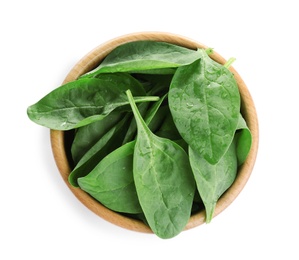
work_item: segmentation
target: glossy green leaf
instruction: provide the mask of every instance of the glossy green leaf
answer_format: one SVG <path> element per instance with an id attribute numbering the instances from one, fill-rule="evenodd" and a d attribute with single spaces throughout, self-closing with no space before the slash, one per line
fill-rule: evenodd
<path id="1" fill-rule="evenodd" d="M 133 155 L 135 144 L 135 140 L 125 144 L 113 151 L 101 160 L 87 176 L 78 178 L 78 183 L 81 188 L 103 204 L 114 211 L 130 213 L 140 213 L 142 212 L 136 192 L 135 185 L 133 179 Z M 148 125 L 153 119 L 165 97 L 162 97 L 159 101 L 155 102 L 149 110 L 145 119 L 145 123 Z"/>
<path id="2" fill-rule="evenodd" d="M 136 190 L 133 178 L 133 156 L 135 144 L 135 140 L 120 147 L 109 154 L 86 176 L 78 179 L 78 183 L 81 189 L 88 193 L 97 200 L 110 209 L 118 212 L 135 213 L 140 213 L 142 212 L 136 192 Z"/>
<path id="3" fill-rule="evenodd" d="M 138 73 L 142 74 L 157 75 L 173 75 L 175 73 L 176 69 L 174 68 L 165 68 L 161 69 L 157 69 L 141 70 L 134 70 L 130 71 L 130 74 L 134 74 Z"/>
<path id="4" fill-rule="evenodd" d="M 176 68 L 191 63 L 201 57 L 199 52 L 175 45 L 164 42 L 148 41 L 137 41 L 123 44 L 112 50 L 98 67 L 82 76 L 83 77 L 93 77 L 101 73 L 124 72 L 139 72 L 142 70 L 152 70 L 170 68 Z"/>
<path id="5" fill-rule="evenodd" d="M 199 50 L 202 54 L 202 58 L 189 65 L 178 68 L 173 78 L 170 88 L 168 97 L 170 109 L 173 116 L 174 122 L 180 134 L 193 149 L 212 164 L 216 164 L 226 152 L 233 139 L 238 122 L 240 109 L 240 96 L 237 84 L 232 73 L 228 69 L 212 60 L 204 50 Z"/>
<path id="6" fill-rule="evenodd" d="M 76 165 L 78 162 L 87 151 L 100 139 L 113 127 L 124 117 L 124 113 L 120 113 L 119 111 L 114 111 L 106 117 L 101 120 L 92 123 L 79 128 L 77 130 L 75 134 L 74 139 L 72 143 L 71 150 L 72 157 Z M 149 104 L 147 102 L 141 104 Z"/>
<path id="7" fill-rule="evenodd" d="M 193 199 L 195 190 L 194 181 L 187 154 L 182 148 L 171 140 L 158 137 L 151 132 L 140 115 L 130 91 L 126 91 L 137 123 L 138 133 L 134 152 L 133 163 L 133 174 L 139 201 L 149 225 L 155 234 L 162 238 L 170 238 L 175 236 L 183 230 L 187 223 L 190 217 Z"/>
<path id="8" fill-rule="evenodd" d="M 237 174 L 237 158 L 236 153 L 235 142 L 232 142 L 229 148 L 225 154 L 218 163 L 213 165 L 209 163 L 203 158 L 200 156 L 189 146 L 189 154 L 190 162 L 196 183 L 197 189 L 203 202 L 205 206 L 206 212 L 206 222 L 209 223 L 212 219 L 217 202 L 221 195 L 231 186 L 235 179 Z"/>
<path id="9" fill-rule="evenodd" d="M 137 132 L 137 127 L 136 122 L 134 118 L 132 118 L 130 125 L 127 130 L 125 137 L 123 141 L 123 145 L 124 144 L 133 140 L 134 140 Z M 150 104 L 149 102 L 146 102 L 138 104 L 138 108 L 139 110 L 142 115 L 146 115 L 145 114 L 150 106 Z"/>
<path id="10" fill-rule="evenodd" d="M 127 115 L 113 127 L 96 142 L 83 156 L 79 161 L 75 167 L 71 172 L 68 178 L 69 183 L 74 187 L 78 187 L 77 179 L 85 176 L 90 173 L 91 170 L 107 155 L 114 150 L 121 146 L 124 138 L 125 132 L 129 124 L 129 115 Z"/>
<path id="11" fill-rule="evenodd" d="M 164 96 L 159 99 L 161 100 L 154 102 L 151 106 L 148 102 L 146 103 L 142 103 L 138 105 L 138 109 L 141 115 L 144 116 L 147 126 L 150 122 L 149 128 L 152 130 L 156 129 L 158 123 L 159 126 L 164 118 L 164 114 L 165 114 L 163 110 L 159 109 L 160 107 L 167 95 L 164 95 Z M 137 128 L 136 121 L 137 120 L 133 119 L 124 139 L 123 143 L 125 144 L 125 143 L 130 141 L 134 139 L 136 134 Z"/>
<path id="12" fill-rule="evenodd" d="M 236 141 L 236 149 L 237 153 L 238 163 L 239 166 L 243 164 L 245 161 L 249 153 L 251 147 L 252 141 L 252 136 L 250 131 L 248 127 L 246 122 L 243 117 L 241 113 L 240 115 L 237 128 L 237 130 L 235 135 Z"/>
<path id="13" fill-rule="evenodd" d="M 105 74 L 100 74 L 96 76 L 96 78 L 113 85 L 117 86 L 118 89 L 124 92 L 128 89 L 130 89 L 134 96 L 146 96 L 146 92 L 143 87 L 143 86 L 139 81 L 129 74 L 127 73 L 103 73 Z"/>
<path id="14" fill-rule="evenodd" d="M 167 108 L 168 112 L 162 124 L 155 134 L 161 137 L 167 138 L 173 140 L 178 140 L 182 139 L 182 138 L 177 129 L 175 125 L 171 114 L 168 107 Z"/>
<path id="15" fill-rule="evenodd" d="M 62 130 L 68 130 L 86 125 L 102 119 L 115 109 L 128 104 L 125 92 L 112 82 L 95 78 L 87 78 L 85 79 L 79 79 L 61 86 L 51 92 L 35 104 L 29 107 L 27 111 L 29 118 L 36 123 L 51 129 Z M 158 98 L 144 97 L 136 97 L 136 102 L 153 101 L 159 100 Z"/>
<path id="16" fill-rule="evenodd" d="M 98 114 L 90 116 L 82 120 L 75 125 L 74 128 L 78 128 L 95 122 L 103 119 L 113 111 L 118 108 L 123 107 L 123 108 L 125 112 L 126 108 L 125 106 L 129 104 L 126 102 L 121 102 L 119 99 L 118 101 L 114 101 L 110 104 L 107 104 L 102 107 L 104 108 L 102 114 Z M 143 97 L 135 97 L 135 102 L 138 103 L 154 101 L 158 101 L 159 99 L 159 97 L 151 96 L 145 96 Z M 121 93 L 119 97 L 123 97 L 123 93 Z"/>

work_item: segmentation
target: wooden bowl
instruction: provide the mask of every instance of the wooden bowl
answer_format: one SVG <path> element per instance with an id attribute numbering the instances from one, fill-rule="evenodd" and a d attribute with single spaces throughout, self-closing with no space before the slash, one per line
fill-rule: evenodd
<path id="1" fill-rule="evenodd" d="M 151 229 L 142 222 L 122 215 L 108 209 L 79 188 L 72 187 L 68 182 L 68 176 L 71 170 L 71 167 L 68 159 L 70 147 L 71 132 L 67 131 L 63 131 L 51 130 L 50 134 L 53 153 L 57 166 L 62 177 L 69 188 L 78 199 L 89 209 L 102 218 L 114 224 L 127 229 L 141 232 L 152 233 Z M 258 140 L 259 136 L 257 115 L 253 100 L 243 80 L 233 67 L 229 69 L 234 73 L 239 89 L 241 96 L 241 110 L 244 117 L 252 134 L 252 145 L 251 150 L 244 164 L 240 168 L 236 180 L 232 185 L 221 197 L 218 202 L 215 210 L 214 217 L 220 213 L 232 203 L 242 190 L 251 174 L 255 162 L 258 149 Z M 63 83 L 75 80 L 81 75 L 95 68 L 103 59 L 103 58 L 119 45 L 129 42 L 141 40 L 146 40 L 161 41 L 179 45 L 192 49 L 203 48 L 207 48 L 206 46 L 188 38 L 178 35 L 160 32 L 141 32 L 126 35 L 113 39 L 95 48 L 80 60 L 72 69 L 66 77 Z M 203 210 L 192 215 L 184 230 L 198 226 L 205 223 L 205 211 Z M 217 53 L 215 51 L 211 56 L 213 59 L 223 65 L 227 61 Z"/>

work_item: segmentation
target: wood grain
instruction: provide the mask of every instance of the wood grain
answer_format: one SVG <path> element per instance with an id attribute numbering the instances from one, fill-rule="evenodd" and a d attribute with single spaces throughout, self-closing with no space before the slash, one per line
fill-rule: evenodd
<path id="1" fill-rule="evenodd" d="M 130 230 L 147 233 L 152 233 L 149 227 L 140 221 L 129 218 L 114 212 L 105 207 L 79 188 L 72 187 L 68 182 L 68 176 L 71 170 L 65 147 L 65 142 L 68 132 L 54 130 L 50 130 L 50 135 L 53 155 L 59 171 L 66 184 L 76 197 L 88 208 L 93 212 L 102 218 L 116 225 Z M 246 85 L 241 77 L 233 67 L 230 67 L 237 81 L 241 96 L 242 104 L 241 109 L 244 117 L 252 134 L 252 148 L 245 162 L 239 170 L 236 180 L 233 184 L 222 196 L 219 200 L 216 207 L 214 217 L 218 215 L 232 203 L 242 190 L 246 184 L 250 176 L 254 166 L 257 154 L 259 137 L 258 121 L 254 103 Z M 81 75 L 89 71 L 97 66 L 102 61 L 105 56 L 118 46 L 124 43 L 141 40 L 145 40 L 162 41 L 175 44 L 193 49 L 202 48 L 206 48 L 205 45 L 183 36 L 169 33 L 159 32 L 141 32 L 126 35 L 113 39 L 102 44 L 91 51 L 80 60 L 70 71 L 63 82 L 63 84 L 76 79 Z M 185 229 L 186 230 L 193 228 L 205 223 L 205 211 L 201 211 L 196 214 L 192 215 Z M 211 56 L 214 60 L 222 64 L 227 61 L 215 51 Z"/>

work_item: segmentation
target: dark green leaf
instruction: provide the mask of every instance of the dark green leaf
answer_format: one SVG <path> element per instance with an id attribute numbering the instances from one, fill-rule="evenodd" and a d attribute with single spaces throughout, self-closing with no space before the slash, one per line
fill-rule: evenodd
<path id="1" fill-rule="evenodd" d="M 155 128 L 157 124 L 161 124 L 161 120 L 165 119 L 161 117 L 161 110 L 163 113 L 163 110 L 159 109 L 164 100 L 166 96 L 165 94 L 159 101 L 155 102 L 150 106 L 150 104 L 148 103 L 143 103 L 139 104 L 138 109 L 140 113 L 143 117 L 144 114 L 146 124 L 149 125 L 150 129 L 155 129 Z M 124 139 L 123 143 L 125 144 L 127 142 L 133 140 L 136 134 L 137 127 L 136 123 L 137 122 L 133 119 Z"/>
<path id="2" fill-rule="evenodd" d="M 173 121 L 172 115 L 171 114 L 168 107 L 168 112 L 163 123 L 159 129 L 155 134 L 161 137 L 167 138 L 173 140 L 178 140 L 182 139 L 182 138 L 177 129 Z"/>
<path id="3" fill-rule="evenodd" d="M 157 75 L 173 75 L 175 73 L 176 69 L 174 68 L 165 68 L 161 69 L 154 69 L 144 70 L 140 70 L 130 71 L 131 74 L 135 73 L 134 74 L 138 73 L 142 74 Z"/>
<path id="4" fill-rule="evenodd" d="M 138 133 L 134 152 L 133 163 L 133 174 L 139 201 L 149 225 L 155 234 L 162 238 L 170 238 L 181 232 L 186 225 L 190 217 L 193 199 L 195 190 L 194 181 L 187 154 L 180 146 L 168 139 L 160 138 L 152 133 L 143 120 L 135 104 L 130 91 L 126 91 L 137 123 Z"/>
<path id="5" fill-rule="evenodd" d="M 202 58 L 189 65 L 178 68 L 174 76 L 170 87 L 168 99 L 171 112 L 173 116 L 174 122 L 180 134 L 192 148 L 194 150 L 201 155 L 212 164 L 216 164 L 226 152 L 233 139 L 239 118 L 240 104 L 240 96 L 237 84 L 232 73 L 228 69 L 214 61 L 208 56 L 204 50 L 200 50 L 202 54 Z"/>
<path id="6" fill-rule="evenodd" d="M 146 93 L 144 89 L 142 84 L 136 79 L 134 77 L 127 73 L 105 73 L 103 74 L 98 74 L 96 78 L 108 83 L 117 86 L 118 89 L 124 92 L 128 89 L 130 89 L 134 96 L 146 96 Z"/>
<path id="7" fill-rule="evenodd" d="M 192 168 L 198 191 L 203 202 L 205 206 L 206 212 L 206 222 L 209 223 L 212 219 L 214 212 L 216 204 L 221 195 L 231 186 L 234 181 L 236 177 L 237 171 L 237 159 L 235 146 L 235 142 L 233 141 L 226 153 L 216 165 L 212 165 L 200 156 L 189 146 L 189 153 L 190 163 Z"/>
<path id="8" fill-rule="evenodd" d="M 149 41 L 138 41 L 134 42 L 129 42 L 115 48 L 103 61 L 99 66 L 90 72 L 86 73 L 83 77 L 92 77 L 101 73 L 124 72 L 133 72 L 145 70 L 145 71 L 150 70 L 170 68 L 176 68 L 191 63 L 200 57 L 200 53 L 196 51 L 175 45 L 163 42 Z"/>
<path id="9" fill-rule="evenodd" d="M 29 118 L 36 123 L 51 129 L 62 130 L 68 130 L 80 127 L 102 119 L 115 109 L 128 104 L 125 92 L 112 82 L 95 78 L 87 78 L 85 79 L 79 79 L 61 86 L 51 92 L 35 104 L 29 107 L 27 111 Z M 142 97 L 136 97 L 136 102 L 153 101 L 159 100 L 158 98 Z M 126 89 L 130 88 L 129 85 Z"/>
<path id="10" fill-rule="evenodd" d="M 134 140 L 120 147 L 109 154 L 86 176 L 78 179 L 78 183 L 81 189 L 87 192 L 97 200 L 110 209 L 118 212 L 135 213 L 140 213 L 142 212 L 136 192 L 136 190 L 133 178 L 133 157 L 135 142 Z"/>
<path id="11" fill-rule="evenodd" d="M 100 139 L 114 126 L 124 117 L 124 113 L 121 113 L 117 111 L 113 111 L 113 112 L 103 119 L 79 128 L 77 129 L 71 148 L 72 158 L 77 165 L 78 162 L 87 151 Z M 148 102 L 139 104 L 148 104 Z"/>
<path id="12" fill-rule="evenodd" d="M 237 153 L 238 163 L 239 166 L 244 163 L 249 153 L 251 147 L 252 139 L 251 133 L 248 127 L 247 126 L 246 122 L 241 114 L 240 115 L 236 133 L 236 149 Z"/>
<path id="13" fill-rule="evenodd" d="M 90 173 L 91 170 L 107 155 L 114 150 L 121 146 L 124 138 L 125 132 L 129 124 L 129 115 L 127 115 L 113 127 L 105 134 L 86 152 L 75 167 L 70 174 L 68 178 L 69 183 L 75 187 L 78 187 L 77 179 L 85 176 Z"/>
<path id="14" fill-rule="evenodd" d="M 110 209 L 121 212 L 132 213 L 141 213 L 142 211 L 137 197 L 135 185 L 133 179 L 133 155 L 135 144 L 135 139 L 134 141 L 127 143 L 113 151 L 101 160 L 89 174 L 78 179 L 78 183 L 81 188 Z M 159 101 L 155 102 L 151 108 L 147 113 L 145 123 L 149 124 L 153 119 L 165 97 L 162 97 Z"/>

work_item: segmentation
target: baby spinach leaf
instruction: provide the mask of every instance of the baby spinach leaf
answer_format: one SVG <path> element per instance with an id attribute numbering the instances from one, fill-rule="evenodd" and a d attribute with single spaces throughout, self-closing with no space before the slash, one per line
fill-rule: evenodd
<path id="1" fill-rule="evenodd" d="M 35 104 L 29 107 L 27 111 L 29 118 L 36 123 L 51 129 L 62 130 L 68 130 L 80 127 L 102 119 L 115 109 L 128 104 L 128 103 L 125 93 L 116 85 L 108 81 L 95 78 L 87 78 L 85 79 L 79 79 L 61 86 L 51 92 Z M 142 97 L 136 97 L 136 102 L 141 102 L 155 100 L 159 98 Z"/>
<path id="2" fill-rule="evenodd" d="M 103 73 L 105 74 L 100 74 L 96 76 L 96 78 L 113 85 L 117 86 L 118 89 L 124 92 L 129 88 L 135 97 L 136 96 L 146 96 L 146 92 L 143 87 L 143 86 L 139 81 L 129 74 L 127 73 Z"/>
<path id="3" fill-rule="evenodd" d="M 147 125 L 150 121 L 151 122 L 150 127 L 151 130 L 155 128 L 158 120 L 160 124 L 161 118 L 161 114 L 159 109 L 158 115 L 157 112 L 164 100 L 167 94 L 165 94 L 160 100 L 156 102 L 151 106 L 148 102 L 146 103 L 142 103 L 138 105 L 138 109 L 141 115 L 145 117 L 145 121 Z M 124 139 L 123 143 L 133 140 L 136 134 L 137 128 L 136 121 L 132 120 L 131 124 L 128 130 Z M 154 116 L 154 120 L 152 122 L 152 120 Z"/>
<path id="4" fill-rule="evenodd" d="M 167 114 L 162 124 L 159 129 L 155 134 L 161 137 L 167 138 L 173 140 L 178 140 L 182 139 L 182 138 L 177 129 L 173 121 L 173 119 L 168 107 L 167 107 L 168 109 Z"/>
<path id="5" fill-rule="evenodd" d="M 81 189 L 88 193 L 97 200 L 110 209 L 118 212 L 135 213 L 143 213 L 139 203 L 133 178 L 133 157 L 135 142 L 134 140 L 120 147 L 109 154 L 86 176 L 78 179 L 78 183 Z"/>
<path id="6" fill-rule="evenodd" d="M 133 213 L 140 213 L 142 212 L 136 192 L 135 185 L 133 179 L 133 155 L 135 144 L 135 140 L 125 144 L 113 151 L 101 160 L 87 176 L 78 178 L 78 183 L 81 188 L 110 209 L 120 212 Z M 162 97 L 159 101 L 155 102 L 147 114 L 145 121 L 147 125 L 151 122 L 158 110 L 165 97 Z"/>
<path id="7" fill-rule="evenodd" d="M 210 164 L 216 164 L 226 152 L 233 139 L 238 122 L 240 107 L 240 96 L 237 84 L 232 73 L 228 69 L 214 61 L 208 56 L 204 50 L 199 50 L 202 54 L 202 58 L 188 65 L 178 68 L 171 83 L 168 97 L 170 110 L 173 116 L 174 122 L 180 134 L 192 148 L 195 151 L 205 158 Z"/>
<path id="8" fill-rule="evenodd" d="M 235 179 L 237 174 L 237 159 L 235 146 L 235 142 L 234 140 L 225 154 L 220 160 L 217 164 L 212 165 L 199 155 L 189 146 L 189 155 L 190 163 L 192 168 L 198 191 L 203 202 L 206 210 L 206 222 L 209 223 L 212 219 L 214 212 L 216 204 L 221 195 L 231 186 Z"/>
<path id="9" fill-rule="evenodd" d="M 168 107 L 166 105 L 162 105 L 157 111 L 153 119 L 148 126 L 150 130 L 154 133 L 160 128 L 164 121 L 169 111 Z M 146 120 L 146 116 L 145 119 L 143 120 Z"/>
<path id="10" fill-rule="evenodd" d="M 238 163 L 239 166 L 244 163 L 249 153 L 251 147 L 252 139 L 251 133 L 241 113 L 240 113 L 237 129 L 235 136 L 236 140 L 236 149 L 237 153 Z"/>
<path id="11" fill-rule="evenodd" d="M 195 188 L 192 173 L 187 154 L 181 147 L 169 139 L 161 138 L 153 134 L 143 120 L 138 110 L 130 91 L 128 89 L 127 95 L 137 123 L 138 132 L 133 159 L 133 175 L 139 201 L 148 223 L 155 234 L 162 238 L 170 238 L 181 232 L 186 225 L 190 217 Z"/>
<path id="12" fill-rule="evenodd" d="M 187 143 L 186 143 L 184 139 L 180 139 L 176 140 L 173 140 L 173 141 L 183 148 L 188 155 L 188 153 L 189 147 Z"/>
<path id="13" fill-rule="evenodd" d="M 70 174 L 68 178 L 69 183 L 75 187 L 78 187 L 77 179 L 80 177 L 83 177 L 90 173 L 91 170 L 108 154 L 117 148 L 121 146 L 125 133 L 125 129 L 127 129 L 129 122 L 130 115 L 128 113 L 124 118 L 113 127 L 96 142 L 84 155 L 79 161 L 75 167 Z"/>
<path id="14" fill-rule="evenodd" d="M 148 41 L 136 41 L 123 44 L 112 50 L 98 67 L 82 76 L 83 77 L 92 77 L 101 73 L 124 72 L 134 72 L 144 70 L 150 70 L 170 68 L 176 68 L 191 63 L 200 57 L 200 52 L 164 42 Z"/>
<path id="15" fill-rule="evenodd" d="M 124 113 L 120 113 L 119 111 L 113 111 L 108 116 L 101 120 L 84 126 L 77 129 L 72 143 L 71 150 L 72 157 L 75 163 L 76 164 L 89 149 L 100 139 L 114 126 L 124 117 Z M 146 103 L 140 103 L 143 104 L 148 104 Z"/>
<path id="16" fill-rule="evenodd" d="M 174 68 L 163 68 L 161 69 L 154 69 L 144 70 L 140 70 L 130 71 L 130 74 L 140 73 L 141 74 L 159 75 L 172 75 L 174 74 L 176 69 Z"/>
<path id="17" fill-rule="evenodd" d="M 134 118 L 132 118 L 130 125 L 128 128 L 128 129 L 124 138 L 123 143 L 124 144 L 133 140 L 134 140 L 137 131 L 137 127 L 136 122 Z M 147 111 L 147 110 L 150 105 L 150 103 L 149 102 L 146 102 L 138 104 L 138 108 L 141 114 L 144 115 Z"/>
<path id="18" fill-rule="evenodd" d="M 168 110 L 167 106 L 161 106 L 167 96 L 167 94 L 164 95 L 164 96 L 160 98 L 160 100 L 156 102 L 150 107 L 145 115 L 144 120 L 145 122 L 148 126 L 151 131 L 155 131 L 162 123 L 165 117 Z"/>
<path id="19" fill-rule="evenodd" d="M 129 104 L 125 101 L 126 102 L 122 102 L 119 100 L 115 102 L 114 102 L 111 104 L 109 104 L 105 105 L 102 114 L 98 114 L 90 116 L 82 120 L 75 125 L 75 128 L 78 128 L 92 123 L 103 119 L 113 111 L 118 108 L 122 107 L 124 112 L 126 109 L 126 105 L 128 105 Z M 157 96 L 145 96 L 143 97 L 135 97 L 135 102 L 137 103 L 144 102 L 155 101 L 159 100 L 159 97 Z M 122 97 L 123 93 L 122 94 L 121 92 L 119 97 Z M 117 111 L 121 111 L 123 110 L 119 110 Z"/>

